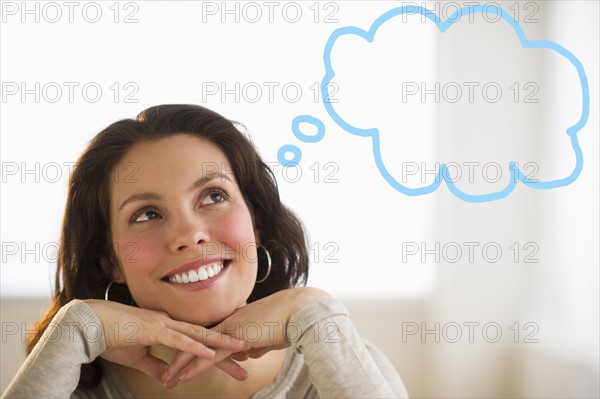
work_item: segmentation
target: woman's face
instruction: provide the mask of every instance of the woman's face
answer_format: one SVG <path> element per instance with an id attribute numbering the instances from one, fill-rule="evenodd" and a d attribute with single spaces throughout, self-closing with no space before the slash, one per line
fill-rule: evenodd
<path id="1" fill-rule="evenodd" d="M 244 200 L 227 159 L 220 149 L 210 142 L 187 134 L 181 134 L 154 141 L 138 143 L 128 151 L 113 172 L 110 218 L 113 246 L 119 262 L 113 277 L 117 281 L 126 283 L 137 304 L 144 308 L 165 311 L 174 319 L 205 325 L 221 321 L 245 303 L 253 288 L 257 272 L 257 237 L 250 212 Z"/>

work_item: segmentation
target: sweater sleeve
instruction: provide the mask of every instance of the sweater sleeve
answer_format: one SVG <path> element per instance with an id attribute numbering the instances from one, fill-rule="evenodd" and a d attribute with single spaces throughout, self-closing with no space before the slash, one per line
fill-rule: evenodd
<path id="1" fill-rule="evenodd" d="M 79 382 L 81 365 L 92 361 L 106 350 L 105 336 L 100 322 L 95 313 L 83 300 L 73 300 L 59 310 L 42 336 L 2 396 L 2 398 L 68 398 L 75 390 Z"/>
<path id="2" fill-rule="evenodd" d="M 303 355 L 312 382 L 320 398 L 387 398 L 408 397 L 403 383 L 396 371 L 384 355 L 373 347 L 369 349 L 349 319 L 347 308 L 337 299 L 331 298 L 305 306 L 293 316 L 288 325 L 287 336 L 295 351 Z"/>

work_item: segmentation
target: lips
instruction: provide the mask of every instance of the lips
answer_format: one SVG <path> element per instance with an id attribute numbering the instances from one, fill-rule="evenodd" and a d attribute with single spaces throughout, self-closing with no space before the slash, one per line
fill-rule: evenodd
<path id="1" fill-rule="evenodd" d="M 184 284 L 192 282 L 203 281 L 219 275 L 231 262 L 231 260 L 220 257 L 209 257 L 183 264 L 173 269 L 163 276 L 161 280 L 168 282 Z"/>
<path id="2" fill-rule="evenodd" d="M 213 263 L 190 269 L 190 270 L 179 273 L 172 274 L 166 277 L 167 280 L 172 283 L 187 284 L 206 280 L 215 276 L 221 273 L 224 268 L 225 261 L 221 260 Z"/>

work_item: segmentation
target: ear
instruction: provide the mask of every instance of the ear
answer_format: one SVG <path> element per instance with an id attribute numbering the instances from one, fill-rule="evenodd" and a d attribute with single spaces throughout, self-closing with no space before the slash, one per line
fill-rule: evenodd
<path id="1" fill-rule="evenodd" d="M 111 278 L 117 283 L 121 284 L 125 283 L 125 279 L 121 271 L 118 266 L 112 264 L 106 257 L 102 257 L 100 261 L 103 271 L 107 274 L 111 275 Z"/>

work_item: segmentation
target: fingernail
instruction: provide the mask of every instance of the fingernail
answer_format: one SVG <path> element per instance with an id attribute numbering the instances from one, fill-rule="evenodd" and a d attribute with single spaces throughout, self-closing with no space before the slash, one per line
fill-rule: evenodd
<path id="1" fill-rule="evenodd" d="M 185 372 L 181 374 L 180 374 L 178 378 L 183 381 L 184 380 L 187 378 L 188 374 L 189 373 Z"/>
<path id="2" fill-rule="evenodd" d="M 162 376 L 161 379 L 163 383 L 163 387 L 164 386 L 167 380 L 168 373 L 168 369 Z"/>

